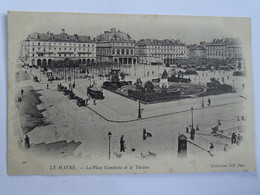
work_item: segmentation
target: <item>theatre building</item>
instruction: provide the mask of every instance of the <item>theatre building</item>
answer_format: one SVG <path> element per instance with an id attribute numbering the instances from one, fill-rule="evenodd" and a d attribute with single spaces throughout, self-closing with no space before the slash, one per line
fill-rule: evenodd
<path id="1" fill-rule="evenodd" d="M 30 34 L 22 44 L 22 58 L 25 64 L 32 66 L 49 66 L 53 64 L 55 60 L 63 60 L 66 58 L 73 60 L 79 60 L 79 64 L 88 65 L 93 64 L 96 60 L 96 43 L 88 36 L 82 36 L 77 34 L 71 35 L 67 34 L 63 28 L 60 34 L 54 34 L 49 32 L 45 33 L 34 33 Z"/>
<path id="2" fill-rule="evenodd" d="M 136 64 L 137 62 L 137 58 L 135 52 L 135 42 L 129 34 L 128 36 L 128 34 L 115 29 L 116 28 L 111 28 L 110 31 L 106 31 L 102 34 L 96 37 L 97 51 L 96 56 L 97 54 L 97 61 L 104 62 L 112 62 L 118 64 Z"/>

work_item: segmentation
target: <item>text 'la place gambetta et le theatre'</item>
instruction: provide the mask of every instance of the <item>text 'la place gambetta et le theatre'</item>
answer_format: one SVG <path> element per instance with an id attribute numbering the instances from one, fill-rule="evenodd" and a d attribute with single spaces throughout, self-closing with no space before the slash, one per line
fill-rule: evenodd
<path id="1" fill-rule="evenodd" d="M 214 39 L 211 43 L 201 42 L 198 44 L 185 44 L 179 40 L 169 39 L 157 40 L 159 39 L 143 39 L 136 41 L 128 34 L 114 28 L 108 30 L 94 38 L 89 36 L 76 34 L 68 35 L 63 28 L 59 34 L 55 34 L 50 32 L 44 33 L 39 33 L 37 32 L 29 34 L 27 38 L 21 43 L 20 57 L 24 64 L 31 66 L 37 66 L 46 67 L 54 65 L 55 61 L 63 60 L 66 58 L 73 60 L 78 60 L 79 65 L 93 65 L 99 62 L 107 62 L 115 64 L 136 64 L 159 65 L 166 64 L 164 65 L 174 64 L 181 60 L 194 59 L 212 59 L 225 60 L 230 59 L 235 60 L 238 64 L 242 59 L 242 47 L 238 38 L 228 38 Z"/>

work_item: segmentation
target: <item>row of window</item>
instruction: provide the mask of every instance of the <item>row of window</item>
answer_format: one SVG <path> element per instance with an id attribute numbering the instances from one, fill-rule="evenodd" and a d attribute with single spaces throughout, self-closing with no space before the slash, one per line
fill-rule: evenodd
<path id="1" fill-rule="evenodd" d="M 43 48 L 44 49 L 42 50 L 42 48 L 38 47 L 38 48 L 35 48 L 37 49 L 39 50 L 37 51 L 44 51 L 44 52 L 48 51 L 52 51 L 52 49 L 53 48 L 47 47 L 48 48 Z M 85 50 L 86 52 L 86 48 L 75 48 L 74 49 L 75 52 L 77 49 L 80 51 L 83 50 L 84 52 Z M 63 50 L 64 52 L 65 50 L 66 52 L 67 48 L 63 48 Z M 59 51 L 61 51 L 62 49 L 61 47 L 59 47 Z M 32 48 L 33 53 L 35 50 L 36 49 L 34 48 Z M 73 48 L 68 48 L 68 49 L 69 50 L 71 51 Z M 56 50 L 58 48 L 54 47 L 53 49 Z M 87 50 L 89 53 L 90 49 L 89 49 Z M 92 49 L 92 52 L 94 52 L 94 49 Z"/>
<path id="2" fill-rule="evenodd" d="M 114 45 L 121 46 L 123 45 L 130 46 L 128 45 L 133 46 L 135 45 L 132 43 L 112 43 L 113 46 Z M 106 43 L 99 43 L 98 45 L 102 47 L 102 46 L 106 46 L 111 44 L 110 42 Z"/>
<path id="3" fill-rule="evenodd" d="M 181 46 L 172 46 L 174 47 L 168 46 L 147 46 L 150 50 L 151 48 L 154 49 L 152 48 L 159 49 L 172 49 L 176 50 L 176 49 L 180 50 L 184 50 L 188 48 Z"/>
<path id="4" fill-rule="evenodd" d="M 130 49 L 116 49 L 118 50 L 113 49 L 112 52 L 113 55 L 117 54 L 118 55 L 131 55 L 129 54 L 133 55 L 134 54 L 134 50 L 132 49 L 128 50 Z M 111 54 L 111 50 L 109 49 L 98 49 L 97 52 L 99 54 Z"/>
<path id="5" fill-rule="evenodd" d="M 95 44 L 91 44 L 77 43 L 69 43 L 53 42 L 48 42 L 50 43 L 42 42 L 38 42 L 37 44 L 34 42 L 32 42 L 32 46 L 36 45 L 41 46 L 48 46 L 46 45 L 50 46 L 54 46 L 52 45 L 57 46 L 55 45 L 64 46 L 74 46 L 72 45 L 80 47 L 82 46 L 85 47 L 95 47 Z M 28 47 L 30 45 L 29 41 L 28 43 Z"/>
<path id="6" fill-rule="evenodd" d="M 44 56 L 55 57 L 73 57 L 71 56 L 77 57 L 75 56 L 79 57 L 77 56 L 81 57 L 79 56 L 87 57 L 91 57 L 91 56 L 95 57 L 95 55 L 93 54 L 74 54 L 76 53 L 72 54 L 56 54 L 58 53 L 54 54 L 45 54 L 41 53 L 39 54 L 32 54 L 32 57 L 40 57 Z"/>

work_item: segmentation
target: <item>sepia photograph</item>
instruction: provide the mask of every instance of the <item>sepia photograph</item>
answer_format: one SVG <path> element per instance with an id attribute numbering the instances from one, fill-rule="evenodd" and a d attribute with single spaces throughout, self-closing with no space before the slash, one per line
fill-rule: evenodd
<path id="1" fill-rule="evenodd" d="M 198 16 L 78 13 L 23 12 L 9 11 L 8 16 L 8 175 L 113 174 L 182 173 L 207 172 L 238 172 L 255 171 L 255 143 L 251 30 L 251 19 L 244 17 L 220 17 Z"/>

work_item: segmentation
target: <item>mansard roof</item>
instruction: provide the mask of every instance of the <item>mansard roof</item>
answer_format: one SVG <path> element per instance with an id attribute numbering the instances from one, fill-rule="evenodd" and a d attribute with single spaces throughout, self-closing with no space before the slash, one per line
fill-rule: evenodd
<path id="1" fill-rule="evenodd" d="M 95 42 L 89 37 L 91 36 L 86 36 L 74 34 L 75 35 L 69 35 L 63 30 L 60 34 L 56 34 L 48 32 L 46 33 L 37 33 L 39 32 L 31 33 L 26 39 L 26 40 L 37 41 L 42 41 L 65 42 L 75 42 L 90 43 Z"/>
<path id="2" fill-rule="evenodd" d="M 209 43 L 206 44 L 209 45 L 221 45 L 226 46 L 230 45 L 228 46 L 237 45 L 241 45 L 241 43 L 239 39 L 237 38 L 222 38 L 220 39 L 213 39 L 213 41 Z"/>
<path id="3" fill-rule="evenodd" d="M 167 39 L 160 40 L 156 39 L 142 39 L 137 42 L 138 47 L 139 46 L 143 46 L 141 45 L 146 46 L 184 46 L 186 45 L 179 40 Z"/>

